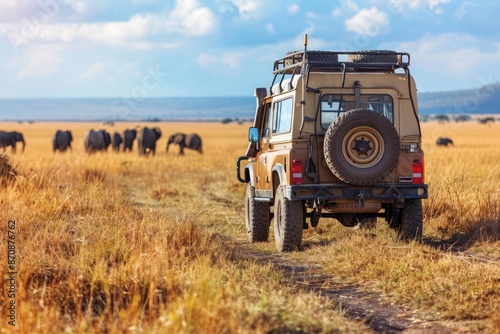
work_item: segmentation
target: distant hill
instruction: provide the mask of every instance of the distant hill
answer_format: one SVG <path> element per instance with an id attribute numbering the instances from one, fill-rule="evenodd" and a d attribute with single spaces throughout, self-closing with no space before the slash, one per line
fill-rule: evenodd
<path id="1" fill-rule="evenodd" d="M 419 114 L 500 114 L 500 83 L 496 83 L 483 86 L 477 89 L 461 90 L 442 92 L 430 92 L 418 94 Z"/>

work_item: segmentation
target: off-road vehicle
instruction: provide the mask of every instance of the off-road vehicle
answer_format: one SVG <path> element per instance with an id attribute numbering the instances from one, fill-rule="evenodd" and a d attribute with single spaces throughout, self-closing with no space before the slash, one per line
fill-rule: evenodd
<path id="1" fill-rule="evenodd" d="M 269 88 L 256 88 L 257 106 L 253 125 L 249 130 L 249 145 L 245 155 L 237 159 L 237 176 L 240 182 L 248 183 L 245 202 L 246 228 L 249 242 L 268 241 L 271 220 L 274 216 L 274 232 L 278 251 L 291 251 L 301 248 L 303 228 L 317 227 L 320 217 L 334 218 L 346 226 L 353 227 L 359 224 L 372 223 L 379 217 L 385 218 L 391 228 L 395 229 L 399 237 L 405 239 L 421 239 L 423 225 L 422 200 L 428 196 L 427 186 L 424 182 L 424 154 L 421 148 L 421 133 L 418 115 L 415 83 L 409 71 L 410 57 L 409 53 L 384 50 L 343 52 L 331 51 L 308 51 L 306 41 L 304 50 L 291 52 L 274 62 L 273 79 Z"/>

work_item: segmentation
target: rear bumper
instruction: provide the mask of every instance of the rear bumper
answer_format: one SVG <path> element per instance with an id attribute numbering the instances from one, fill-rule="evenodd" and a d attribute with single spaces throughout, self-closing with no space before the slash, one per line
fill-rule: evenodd
<path id="1" fill-rule="evenodd" d="M 296 185 L 286 186 L 285 191 L 285 196 L 291 200 L 316 200 L 320 202 L 345 201 L 373 201 L 389 203 L 393 203 L 405 199 L 423 199 L 428 198 L 428 188 L 426 184 L 411 184 L 389 183 L 387 184 L 378 184 L 370 186 L 356 186 L 345 184 L 324 184 Z"/>

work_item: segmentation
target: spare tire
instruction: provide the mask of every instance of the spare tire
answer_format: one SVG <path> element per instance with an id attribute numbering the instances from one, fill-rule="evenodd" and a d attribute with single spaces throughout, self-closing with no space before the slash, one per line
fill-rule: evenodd
<path id="1" fill-rule="evenodd" d="M 324 156 L 327 164 L 332 173 L 343 182 L 355 185 L 371 185 L 381 181 L 389 175 L 396 167 L 400 152 L 400 142 L 398 133 L 391 122 L 384 116 L 372 110 L 360 108 L 351 110 L 343 114 L 332 123 L 327 130 L 324 141 Z"/>
<path id="2" fill-rule="evenodd" d="M 400 58 L 395 51 L 389 50 L 366 50 L 359 53 L 353 53 L 348 55 L 348 62 L 365 62 L 382 63 L 386 62 L 389 63 L 401 61 Z"/>
<path id="3" fill-rule="evenodd" d="M 337 53 L 328 51 L 307 51 L 307 57 L 309 61 L 327 62 L 331 62 L 338 63 L 338 57 Z M 285 66 L 289 66 L 303 61 L 304 52 L 296 51 L 291 51 L 286 53 L 285 60 Z"/>

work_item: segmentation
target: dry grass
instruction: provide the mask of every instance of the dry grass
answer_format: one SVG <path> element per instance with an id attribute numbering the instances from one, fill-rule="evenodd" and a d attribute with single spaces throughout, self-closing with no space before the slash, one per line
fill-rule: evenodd
<path id="1" fill-rule="evenodd" d="M 284 279 L 269 265 L 263 265 L 251 260 L 240 260 L 235 254 L 233 243 L 225 241 L 220 228 L 232 235 L 241 234 L 241 189 L 234 176 L 234 159 L 245 147 L 246 126 L 210 124 L 160 124 L 165 134 L 184 128 L 199 132 L 205 140 L 205 155 L 187 151 L 185 157 L 179 157 L 175 148 L 165 155 L 166 137 L 160 139 L 157 157 L 139 157 L 136 152 L 115 154 L 111 152 L 86 155 L 83 149 L 83 135 L 87 129 L 100 127 L 94 124 L 68 124 L 74 135 L 73 152 L 53 154 L 50 148 L 50 136 L 61 124 L 25 124 L 21 128 L 27 140 L 26 152 L 12 157 L 19 169 L 18 181 L 1 193 L 0 201 L 5 208 L 4 220 L 15 219 L 17 223 L 17 242 L 19 246 L 17 330 L 23 333 L 97 332 L 248 333 L 287 332 L 300 329 L 306 332 L 333 332 L 348 328 L 362 333 L 367 327 L 356 321 L 347 320 L 333 303 L 312 293 L 296 293 L 294 288 L 283 285 Z M 2 321 L 2 331 L 13 330 Z M 6 285 L 1 285 L 0 294 L 4 297 Z M 240 141 L 224 139 L 242 137 Z M 6 235 L 5 223 L 1 233 Z"/>
<path id="2" fill-rule="evenodd" d="M 19 245 L 18 331 L 22 333 L 96 332 L 247 333 L 290 332 L 368 332 L 365 324 L 345 318 L 338 305 L 316 294 L 299 290 L 271 264 L 238 256 L 237 246 L 244 237 L 243 201 L 245 188 L 235 177 L 235 158 L 245 152 L 247 125 L 160 123 L 163 132 L 156 157 L 140 157 L 135 153 L 101 153 L 85 155 L 82 138 L 88 129 L 103 127 L 98 124 L 42 124 L 3 124 L 4 128 L 14 128 L 24 133 L 27 143 L 25 154 L 12 155 L 11 162 L 18 172 L 16 182 L 7 184 L 0 196 L 4 214 L 2 220 L 16 219 Z M 310 261 L 320 264 L 333 282 L 342 282 L 382 293 L 384 301 L 404 304 L 419 321 L 445 321 L 456 331 L 500 331 L 500 179 L 499 148 L 495 144 L 500 138 L 499 125 L 487 126 L 475 124 L 443 125 L 424 123 L 423 127 L 430 198 L 424 201 L 424 244 L 400 242 L 381 221 L 373 231 L 352 230 L 325 219 L 304 234 L 305 251 L 284 255 L 291 261 Z M 200 133 L 204 140 L 204 155 L 188 151 L 184 157 L 178 157 L 176 147 L 165 153 L 167 134 L 184 130 Z M 52 154 L 50 138 L 58 128 L 74 130 L 73 152 Z M 272 239 L 269 243 L 247 245 L 258 254 L 274 253 L 274 243 Z M 436 148 L 433 141 L 440 135 L 452 137 L 456 145 L 452 148 Z M 117 124 L 110 132 L 133 127 L 137 124 Z M 2 332 L 11 330 L 2 319 Z M 6 236 L 6 227 L 2 222 L 1 233 Z M 0 288 L 0 295 L 5 296 L 4 283 Z M 5 263 L 3 252 L 0 261 Z"/>
<path id="3" fill-rule="evenodd" d="M 8 155 L 6 154 L 0 154 L 0 184 L 5 187 L 9 184 L 14 181 L 16 176 L 17 176 L 17 172 L 12 164 Z"/>

